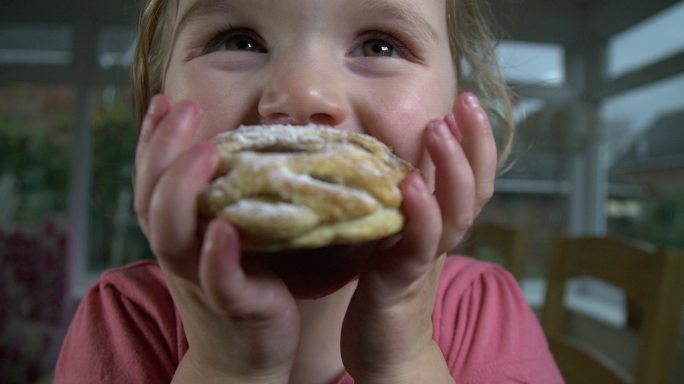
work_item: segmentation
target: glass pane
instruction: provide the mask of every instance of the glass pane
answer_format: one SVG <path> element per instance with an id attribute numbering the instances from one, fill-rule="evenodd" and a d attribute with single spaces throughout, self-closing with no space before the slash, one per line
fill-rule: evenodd
<path id="1" fill-rule="evenodd" d="M 139 229 L 133 208 L 132 179 L 132 172 L 137 136 L 137 128 L 131 107 L 131 94 L 128 88 L 107 87 L 97 91 L 92 120 L 91 188 L 89 210 L 89 254 L 88 270 L 95 271 L 124 264 L 131 261 L 150 257 L 147 242 Z"/>
<path id="2" fill-rule="evenodd" d="M 614 77 L 650 64 L 684 49 L 684 2 L 680 2 L 657 15 L 616 36 L 609 44 L 608 53 L 608 70 L 609 76 Z"/>
<path id="3" fill-rule="evenodd" d="M 549 85 L 558 85 L 563 84 L 565 78 L 564 69 L 564 54 L 563 49 L 560 45 L 506 41 L 501 43 L 497 49 L 497 52 L 504 76 L 508 81 L 527 83 L 541 83 Z"/>
<path id="4" fill-rule="evenodd" d="M 622 147 L 618 148 L 611 175 L 613 182 L 622 186 L 617 193 L 612 194 L 608 207 L 609 231 L 613 234 L 635 238 L 651 243 L 684 250 L 684 239 L 681 235 L 684 231 L 684 166 L 684 97 L 684 74 L 611 100 L 604 108 L 604 113 L 612 119 L 614 127 L 613 137 L 621 132 L 629 132 L 629 141 L 623 140 Z"/>
<path id="5" fill-rule="evenodd" d="M 600 111 L 601 116 L 606 122 L 607 134 L 618 153 L 625 150 L 627 146 L 631 144 L 635 138 L 646 130 L 660 115 L 684 108 L 684 74 L 683 74 L 607 99 L 603 104 Z"/>
<path id="6" fill-rule="evenodd" d="M 527 245 L 524 275 L 529 278 L 538 278 L 546 275 L 548 259 L 554 236 L 565 231 L 567 219 L 566 214 L 566 195 L 557 194 L 509 193 L 499 191 L 495 194 L 477 219 L 478 223 L 493 223 L 508 226 L 513 225 L 517 228 L 525 230 Z"/>
<path id="7" fill-rule="evenodd" d="M 610 199 L 608 209 L 608 232 L 614 235 L 636 239 L 660 246 L 677 249 L 684 252 L 684 239 L 681 235 L 684 230 L 684 184 L 677 184 L 661 185 L 657 188 L 653 188 L 653 182 L 637 178 L 633 181 L 640 191 L 632 196 L 615 196 Z M 680 179 L 684 173 L 680 170 L 678 174 Z M 666 174 L 661 177 L 671 177 Z"/>
<path id="8" fill-rule="evenodd" d="M 60 343 L 66 307 L 68 266 L 67 243 L 67 211 L 71 142 L 74 111 L 74 96 L 71 88 L 13 84 L 0 87 L 0 361 L 13 364 L 0 364 L 0 382 L 35 382 L 43 374 L 42 370 L 54 361 L 54 352 Z"/>
<path id="9" fill-rule="evenodd" d="M 67 209 L 66 205 L 70 162 L 70 148 L 73 113 L 73 93 L 70 88 L 23 85 L 0 86 L 0 186 L 0 223 L 4 225 L 30 225 L 39 223 L 47 216 L 64 215 Z"/>
<path id="10" fill-rule="evenodd" d="M 561 150 L 563 143 L 557 142 L 562 139 L 551 122 L 548 113 L 550 105 L 542 99 L 521 98 L 514 103 L 514 113 L 516 125 L 516 137 L 511 158 L 512 167 L 502 175 L 500 179 L 509 179 L 531 181 L 540 181 L 544 183 L 527 183 L 528 188 L 527 193 L 547 193 L 554 187 L 553 183 L 560 183 L 567 178 L 566 158 Z M 518 182 L 519 188 L 527 188 L 522 184 Z"/>
<path id="11" fill-rule="evenodd" d="M 107 69 L 118 66 L 120 67 L 129 68 L 131 64 L 133 55 L 135 40 L 135 29 L 129 26 L 105 26 L 101 31 L 98 38 L 98 59 L 100 67 Z"/>
<path id="12" fill-rule="evenodd" d="M 72 32 L 70 26 L 66 25 L 16 24 L 10 22 L 9 24 L 0 25 L 0 63 L 39 64 L 68 64 L 72 61 L 71 48 Z"/>
<path id="13" fill-rule="evenodd" d="M 514 101 L 514 118 L 517 126 L 518 125 L 530 116 L 537 112 L 541 111 L 545 106 L 544 100 L 539 99 L 525 98 L 521 98 Z"/>

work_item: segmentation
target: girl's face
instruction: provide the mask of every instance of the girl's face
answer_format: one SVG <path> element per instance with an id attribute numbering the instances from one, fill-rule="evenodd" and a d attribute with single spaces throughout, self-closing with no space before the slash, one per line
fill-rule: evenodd
<path id="1" fill-rule="evenodd" d="M 417 165 L 423 153 L 422 132 L 429 120 L 442 117 L 451 111 L 456 93 L 456 82 L 449 49 L 444 0 L 180 0 L 176 19 L 173 47 L 162 91 L 175 99 L 190 99 L 199 104 L 205 113 L 196 140 L 205 140 L 223 131 L 235 129 L 242 124 L 288 123 L 295 124 L 317 123 L 372 135 L 389 145 L 403 158 Z"/>
<path id="2" fill-rule="evenodd" d="M 430 180 L 435 169 L 425 152 L 421 134 L 429 121 L 443 117 L 452 110 L 456 93 L 456 82 L 449 47 L 444 0 L 179 0 L 172 49 L 162 91 L 176 100 L 188 99 L 198 103 L 204 112 L 195 140 L 204 141 L 223 131 L 235 129 L 240 125 L 278 123 L 302 124 L 311 123 L 325 124 L 341 129 L 370 134 L 392 147 L 398 155 L 419 166 Z M 334 291 L 355 277 L 359 267 L 376 244 L 368 244 L 358 247 L 333 247 L 298 253 L 287 257 L 258 255 L 243 259 L 251 262 L 266 263 L 282 278 L 297 298 L 318 297 Z"/>

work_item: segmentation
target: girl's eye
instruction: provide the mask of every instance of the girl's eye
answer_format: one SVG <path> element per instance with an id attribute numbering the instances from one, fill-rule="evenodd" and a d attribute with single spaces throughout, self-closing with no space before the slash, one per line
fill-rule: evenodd
<path id="1" fill-rule="evenodd" d="M 390 57 L 394 56 L 395 50 L 394 46 L 390 43 L 384 40 L 380 39 L 369 39 L 362 44 L 363 55 L 369 57 Z"/>
<path id="2" fill-rule="evenodd" d="M 234 51 L 239 51 L 261 53 L 267 53 L 267 50 L 258 38 L 254 37 L 248 32 L 234 30 L 217 34 L 209 43 L 205 49 L 205 53 L 207 53 L 221 50 Z"/>
<path id="3" fill-rule="evenodd" d="M 401 58 L 411 60 L 415 57 L 409 48 L 400 40 L 389 34 L 375 31 L 370 31 L 362 36 L 354 46 L 354 48 L 350 51 L 350 55 L 355 57 L 376 58 Z"/>
<path id="4" fill-rule="evenodd" d="M 234 35 L 226 38 L 223 42 L 222 47 L 227 50 L 248 51 L 261 53 L 265 53 L 266 51 L 259 42 L 252 38 L 248 36 L 244 35 Z"/>

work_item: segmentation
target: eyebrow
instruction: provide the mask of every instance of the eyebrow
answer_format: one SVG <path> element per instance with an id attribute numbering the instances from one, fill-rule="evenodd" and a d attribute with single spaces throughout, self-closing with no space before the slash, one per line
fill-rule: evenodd
<path id="1" fill-rule="evenodd" d="M 408 3 L 400 2 L 396 1 L 390 2 L 386 0 L 362 0 L 359 8 L 365 13 L 371 13 L 380 15 L 389 19 L 394 19 L 406 23 L 415 27 L 415 31 L 421 36 L 435 40 L 437 40 L 439 35 L 430 23 Z M 175 35 L 178 35 L 188 23 L 192 19 L 216 12 L 231 12 L 235 9 L 230 3 L 224 0 L 197 0 L 182 14 L 175 29 Z"/>
<path id="2" fill-rule="evenodd" d="M 437 40 L 439 35 L 431 24 L 409 3 L 394 1 L 390 2 L 385 0 L 362 0 L 360 8 L 365 12 L 380 15 L 389 19 L 394 19 L 408 24 L 415 27 L 415 30 L 420 36 L 435 40 Z"/>
<path id="3" fill-rule="evenodd" d="M 213 13 L 220 12 L 229 12 L 234 10 L 234 7 L 229 3 L 224 0 L 197 0 L 182 14 L 180 20 L 179 20 L 175 29 L 175 33 L 177 36 L 192 19 Z"/>

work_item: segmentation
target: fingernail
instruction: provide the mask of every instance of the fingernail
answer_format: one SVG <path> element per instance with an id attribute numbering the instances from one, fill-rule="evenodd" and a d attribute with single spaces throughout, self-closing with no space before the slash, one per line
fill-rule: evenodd
<path id="1" fill-rule="evenodd" d="M 157 94 L 158 95 L 154 95 L 150 101 L 150 104 L 148 108 L 148 114 L 155 116 L 159 114 L 162 108 L 163 103 L 163 99 L 161 95 Z"/>
<path id="2" fill-rule="evenodd" d="M 215 161 L 218 161 L 218 153 L 212 149 L 215 147 L 209 143 L 199 143 L 193 150 L 193 154 L 196 159 L 200 159 L 200 165 L 202 169 L 203 169 L 211 165 L 212 171 L 215 166 Z"/>
<path id="3" fill-rule="evenodd" d="M 477 96 L 471 93 L 466 93 L 465 98 L 465 103 L 468 107 L 472 108 L 476 108 L 480 106 L 479 100 Z"/>
<path id="4" fill-rule="evenodd" d="M 162 102 L 160 96 L 158 95 L 153 96 L 148 105 L 148 107 L 142 122 L 140 129 L 140 133 L 139 140 L 145 140 L 149 139 L 150 133 L 154 125 L 153 121 L 155 120 L 157 116 L 161 114 L 162 105 L 161 104 Z"/>
<path id="5" fill-rule="evenodd" d="M 418 194 L 422 194 L 426 193 L 427 189 L 427 188 L 423 179 L 421 175 L 417 173 L 413 173 L 415 174 L 412 174 L 412 178 L 413 178 L 410 183 L 410 188 L 415 191 L 414 192 Z"/>
<path id="6" fill-rule="evenodd" d="M 178 110 L 180 115 L 185 118 L 190 118 L 194 117 L 197 112 L 197 108 L 192 104 L 189 102 L 183 102 L 178 105 Z"/>
<path id="7" fill-rule="evenodd" d="M 449 128 L 445 122 L 444 121 L 440 121 L 435 123 L 433 127 L 433 131 L 436 136 L 435 138 L 438 140 L 447 140 L 450 134 L 450 132 Z"/>
<path id="8" fill-rule="evenodd" d="M 214 161 L 214 158 L 218 159 L 218 151 L 214 150 L 217 148 L 213 144 L 207 143 L 201 143 L 195 149 L 195 153 L 199 156 L 207 156 L 208 161 Z"/>

